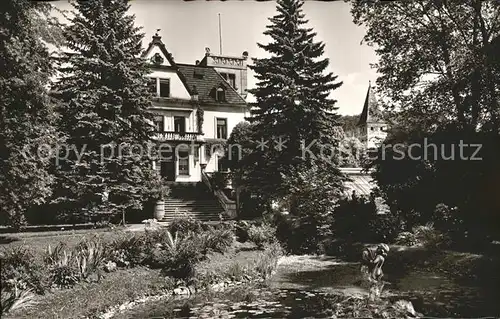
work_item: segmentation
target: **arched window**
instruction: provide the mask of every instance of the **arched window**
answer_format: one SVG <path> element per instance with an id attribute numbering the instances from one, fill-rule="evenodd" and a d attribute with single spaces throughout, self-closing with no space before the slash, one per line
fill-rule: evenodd
<path id="1" fill-rule="evenodd" d="M 226 100 L 225 96 L 225 92 L 224 88 L 220 87 L 216 89 L 215 94 L 215 100 L 219 102 L 225 102 Z"/>

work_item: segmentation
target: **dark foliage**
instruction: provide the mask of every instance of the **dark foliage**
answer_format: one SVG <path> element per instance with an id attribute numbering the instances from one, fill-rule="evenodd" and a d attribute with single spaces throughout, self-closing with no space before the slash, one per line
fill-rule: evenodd
<path id="1" fill-rule="evenodd" d="M 151 198 L 158 197 L 160 192 L 159 178 L 153 170 L 150 162 L 152 157 L 156 156 L 156 149 L 150 139 L 154 129 L 151 123 L 153 116 L 148 110 L 151 98 L 147 85 L 148 68 L 145 61 L 139 57 L 142 51 L 141 42 L 144 36 L 134 24 L 134 17 L 128 13 L 129 3 L 122 1 L 75 1 L 75 14 L 64 32 L 68 48 L 74 52 L 64 54 L 58 58 L 61 77 L 55 88 L 54 96 L 61 100 L 59 128 L 66 136 L 68 145 L 73 148 L 57 168 L 59 182 L 57 192 L 58 201 L 81 207 L 81 211 L 92 214 L 104 212 L 115 215 L 122 216 L 130 210 L 141 209 L 144 202 Z"/>

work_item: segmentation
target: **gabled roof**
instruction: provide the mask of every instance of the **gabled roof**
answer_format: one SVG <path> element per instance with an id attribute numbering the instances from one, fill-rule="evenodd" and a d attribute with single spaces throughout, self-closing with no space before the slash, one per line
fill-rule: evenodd
<path id="1" fill-rule="evenodd" d="M 363 125 L 369 123 L 385 123 L 382 112 L 379 107 L 378 102 L 371 86 L 371 81 L 370 83 L 367 92 L 362 112 L 357 126 Z"/>
<path id="2" fill-rule="evenodd" d="M 167 50 L 165 45 L 164 44 L 161 40 L 161 36 L 159 36 L 157 32 L 152 38 L 154 39 L 149 43 L 148 47 L 143 53 L 141 57 L 144 58 L 153 50 L 154 46 L 158 46 L 162 53 L 166 58 L 171 66 L 175 68 L 176 64 L 171 53 Z"/>
<path id="3" fill-rule="evenodd" d="M 245 100 L 241 97 L 227 81 L 212 67 L 196 65 L 182 64 L 177 64 L 178 70 L 183 76 L 189 92 L 198 93 L 198 98 L 199 102 L 224 104 L 224 102 L 216 101 L 212 90 L 223 87 L 225 91 L 226 104 L 246 104 Z"/>

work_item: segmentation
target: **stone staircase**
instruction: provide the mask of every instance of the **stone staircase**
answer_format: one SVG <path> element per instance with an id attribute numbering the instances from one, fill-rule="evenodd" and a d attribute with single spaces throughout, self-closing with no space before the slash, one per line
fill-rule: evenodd
<path id="1" fill-rule="evenodd" d="M 202 221 L 219 221 L 219 214 L 224 212 L 224 209 L 222 208 L 214 194 L 202 183 L 194 183 L 190 184 L 186 183 L 179 184 L 170 184 L 170 194 L 165 200 L 165 217 L 160 221 L 165 222 L 169 222 L 176 218 L 183 218 L 190 217 Z"/>

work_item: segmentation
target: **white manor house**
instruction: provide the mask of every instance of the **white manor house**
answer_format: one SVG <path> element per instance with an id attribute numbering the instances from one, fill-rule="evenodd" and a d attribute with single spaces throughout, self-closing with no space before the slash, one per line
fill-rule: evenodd
<path id="1" fill-rule="evenodd" d="M 182 214 L 188 214 L 201 219 L 216 219 L 223 210 L 231 216 L 236 215 L 236 203 L 229 199 L 224 191 L 215 189 L 208 178 L 212 173 L 224 170 L 220 159 L 223 155 L 222 151 L 215 151 L 214 145 L 222 145 L 229 137 L 234 127 L 249 115 L 249 109 L 245 101 L 247 85 L 247 66 L 248 52 L 243 52 L 242 56 L 230 56 L 214 55 L 207 47 L 203 59 L 192 64 L 176 63 L 158 34 L 155 34 L 142 56 L 150 63 L 150 87 L 154 96 L 151 110 L 155 115 L 156 139 L 159 143 L 168 145 L 164 150 L 169 153 L 153 165 L 163 179 L 173 187 L 204 184 L 210 192 L 202 198 L 188 193 L 200 193 L 200 188 L 186 188 L 173 194 L 158 205 L 165 206 L 165 215 L 163 219 L 167 220 Z M 177 147 L 181 144 L 189 145 L 189 147 Z"/>
<path id="2" fill-rule="evenodd" d="M 247 76 L 247 52 L 239 57 L 220 56 L 212 54 L 207 47 L 204 59 L 192 65 L 176 63 L 161 40 L 161 36 L 155 35 L 143 55 L 152 67 L 149 76 L 151 83 L 151 89 L 154 95 L 152 111 L 155 115 L 155 122 L 157 130 L 156 139 L 160 142 L 166 142 L 174 148 L 180 143 L 191 145 L 184 151 L 179 151 L 178 158 L 171 156 L 171 160 L 154 163 L 155 167 L 165 180 L 175 182 L 202 182 L 201 169 L 206 166 L 205 172 L 216 172 L 220 167 L 219 159 L 222 154 L 210 154 L 210 145 L 227 140 L 232 129 L 248 115 L 248 109 L 245 101 Z"/>

